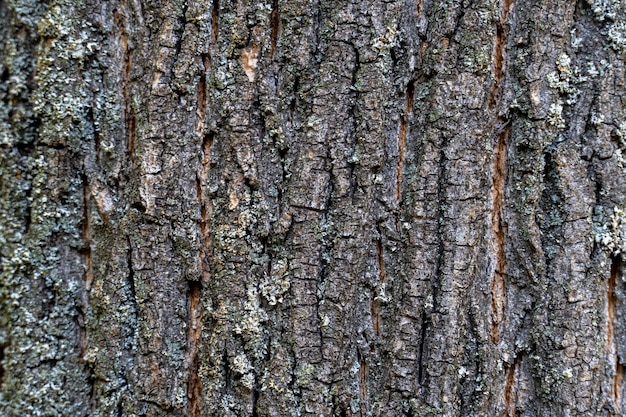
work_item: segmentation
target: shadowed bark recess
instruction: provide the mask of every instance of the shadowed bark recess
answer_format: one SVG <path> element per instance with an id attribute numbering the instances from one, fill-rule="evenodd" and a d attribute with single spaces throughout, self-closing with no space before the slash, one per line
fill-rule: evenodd
<path id="1" fill-rule="evenodd" d="M 626 5 L 619 1 L 452 1 L 168 0 L 152 3 L 135 0 L 0 1 L 0 256 L 0 414 L 8 416 L 479 416 L 620 416 L 626 412 L 624 373 L 626 350 L 624 255 L 626 251 L 626 92 L 625 87 Z"/>

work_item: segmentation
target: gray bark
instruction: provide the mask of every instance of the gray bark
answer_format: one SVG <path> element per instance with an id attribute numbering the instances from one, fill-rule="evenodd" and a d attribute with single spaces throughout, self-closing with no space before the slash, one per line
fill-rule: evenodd
<path id="1" fill-rule="evenodd" d="M 620 0 L 350 1 L 266 0 L 262 1 L 0 0 L 0 414 L 8 416 L 607 416 L 625 415 L 626 311 L 623 254 L 626 249 L 625 105 L 626 4 Z"/>

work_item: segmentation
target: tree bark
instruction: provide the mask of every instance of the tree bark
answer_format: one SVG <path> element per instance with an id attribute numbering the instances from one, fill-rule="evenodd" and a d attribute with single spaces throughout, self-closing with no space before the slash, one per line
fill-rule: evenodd
<path id="1" fill-rule="evenodd" d="M 350 1 L 280 0 L 248 1 L 142 0 L 0 0 L 0 413 L 7 416 L 611 416 L 625 415 L 626 312 L 623 255 L 626 250 L 626 166 L 622 152 L 626 149 L 626 4 L 618 0 Z"/>

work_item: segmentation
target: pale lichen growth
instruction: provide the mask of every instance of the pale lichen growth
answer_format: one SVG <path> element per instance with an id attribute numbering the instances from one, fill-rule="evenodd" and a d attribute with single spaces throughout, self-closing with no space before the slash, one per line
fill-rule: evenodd
<path id="1" fill-rule="evenodd" d="M 607 22 L 608 29 L 606 33 L 609 39 L 611 47 L 617 52 L 626 51 L 626 22 L 623 21 L 623 13 L 619 14 L 620 7 L 624 12 L 624 3 L 620 0 L 587 0 L 587 2 L 591 7 L 597 21 L 602 22 Z"/>
<path id="2" fill-rule="evenodd" d="M 607 224 L 603 224 L 596 230 L 595 241 L 601 245 L 614 256 L 620 255 L 626 252 L 626 214 L 623 209 L 615 206 Z"/>
<path id="3" fill-rule="evenodd" d="M 563 52 L 557 58 L 555 63 L 557 70 L 550 73 L 545 77 L 549 87 L 556 90 L 565 97 L 566 104 L 573 105 L 577 100 L 580 94 L 579 90 L 575 85 L 588 81 L 588 77 L 582 74 L 582 72 L 577 66 L 572 66 L 571 59 L 567 54 Z"/>
<path id="4" fill-rule="evenodd" d="M 551 104 L 548 110 L 547 120 L 548 124 L 552 125 L 559 129 L 560 129 L 565 127 L 565 122 L 562 115 L 563 107 L 562 103 L 559 99 L 556 103 Z"/>
<path id="5" fill-rule="evenodd" d="M 622 148 L 626 147 L 626 121 L 623 121 L 618 123 L 614 131 L 615 135 L 619 138 L 620 145 Z"/>
<path id="6" fill-rule="evenodd" d="M 290 284 L 287 273 L 288 271 L 288 262 L 284 258 L 273 261 L 269 274 L 265 274 L 260 284 L 260 289 L 262 294 L 266 299 L 270 305 L 275 305 L 283 302 L 283 296 L 289 288 Z"/>
<path id="7" fill-rule="evenodd" d="M 234 330 L 236 334 L 243 334 L 255 337 L 260 337 L 262 330 L 262 323 L 268 320 L 267 313 L 261 308 L 258 293 L 256 287 L 252 285 L 248 287 L 247 294 L 247 300 L 244 305 L 244 308 L 247 313 L 245 318 L 235 326 Z"/>

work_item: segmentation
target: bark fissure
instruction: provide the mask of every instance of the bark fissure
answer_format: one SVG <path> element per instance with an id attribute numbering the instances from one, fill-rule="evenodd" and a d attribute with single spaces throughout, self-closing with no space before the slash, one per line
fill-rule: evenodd
<path id="1" fill-rule="evenodd" d="M 83 284 L 84 286 L 82 297 L 82 306 L 78 309 L 79 313 L 78 317 L 80 333 L 79 341 L 80 355 L 84 356 L 87 343 L 87 329 L 85 323 L 85 317 L 89 308 L 89 293 L 93 282 L 92 261 L 91 236 L 89 215 L 90 201 L 90 190 L 86 175 L 82 177 L 83 186 L 83 207 L 82 230 L 82 252 L 84 268 Z"/>
<path id="2" fill-rule="evenodd" d="M 383 291 L 386 277 L 385 275 L 384 256 L 382 242 L 382 237 L 379 226 L 377 228 L 377 232 L 379 237 L 376 241 L 376 252 L 379 275 L 379 282 L 377 286 L 382 288 L 374 288 L 372 292 L 371 308 L 372 322 L 376 336 L 380 336 L 380 301 L 378 292 Z"/>
<path id="3" fill-rule="evenodd" d="M 424 359 L 424 353 L 426 345 L 427 329 L 427 315 L 425 311 L 422 311 L 421 318 L 421 325 L 419 335 L 419 349 L 417 361 L 418 383 L 423 386 L 424 384 L 425 373 L 424 366 L 425 368 Z"/>
<path id="4" fill-rule="evenodd" d="M 133 250 L 132 246 L 131 237 L 127 235 L 127 242 L 128 246 L 127 251 L 127 284 L 129 292 L 129 296 L 130 300 L 133 304 L 135 313 L 137 319 L 139 315 L 139 303 L 137 299 L 136 287 L 135 278 L 135 274 L 132 257 L 133 257 Z"/>
<path id="5" fill-rule="evenodd" d="M 94 104 L 87 110 L 87 118 L 93 129 L 94 151 L 95 157 L 95 161 L 97 165 L 100 163 L 100 156 L 101 140 L 99 131 L 96 123 L 94 117 L 93 110 Z"/>
<path id="6" fill-rule="evenodd" d="M 1 388 L 4 381 L 5 369 L 4 362 L 5 354 L 5 350 L 8 346 L 8 343 L 0 343 L 0 386 Z"/>
<path id="7" fill-rule="evenodd" d="M 396 184 L 395 197 L 398 202 L 401 197 L 403 176 L 404 164 L 409 116 L 412 111 L 414 95 L 414 83 L 412 80 L 407 86 L 404 113 L 401 118 L 400 123 L 398 143 L 398 156 L 396 174 Z"/>
<path id="8" fill-rule="evenodd" d="M 504 417 L 516 417 L 516 386 L 515 382 L 516 378 L 516 373 L 519 367 L 521 359 L 520 357 L 516 356 L 513 361 L 509 366 L 506 372 L 505 386 L 504 389 L 504 408 L 505 412 Z"/>
<path id="9" fill-rule="evenodd" d="M 214 43 L 216 43 L 218 39 L 219 27 L 219 23 L 220 9 L 219 0 L 213 0 L 212 5 L 212 18 L 211 22 L 212 32 L 212 38 Z"/>
<path id="10" fill-rule="evenodd" d="M 363 354 L 357 349 L 357 353 L 359 364 L 358 380 L 359 388 L 359 393 L 360 401 L 359 405 L 360 411 L 360 416 L 365 417 L 367 414 L 367 383 L 368 369 L 366 360 Z"/>
<path id="11" fill-rule="evenodd" d="M 121 6 L 125 9 L 121 11 L 116 8 L 113 13 L 115 22 L 119 30 L 120 36 L 119 42 L 122 53 L 122 75 L 121 86 L 124 105 L 124 116 L 126 131 L 126 141 L 127 152 L 131 159 L 134 155 L 136 134 L 136 117 L 132 103 L 132 99 L 130 91 L 131 73 L 133 57 L 133 50 L 129 44 L 129 30 L 126 6 L 125 1 L 121 1 Z"/>
<path id="12" fill-rule="evenodd" d="M 279 27 L 279 9 L 278 0 L 273 0 L 272 6 L 271 17 L 271 28 L 270 51 L 270 59 L 273 59 L 275 53 L 278 35 Z"/>
<path id="13" fill-rule="evenodd" d="M 416 13 L 419 19 L 420 16 L 421 18 L 423 5 L 423 0 L 416 0 Z"/>
<path id="14" fill-rule="evenodd" d="M 624 205 L 622 107 L 625 100 L 620 32 L 625 9 L 611 1 L 525 3 L 513 0 L 435 2 L 430 0 L 333 2 L 281 0 L 259 2 L 119 0 L 94 4 L 67 0 L 0 2 L 0 112 L 0 343 L 1 415 L 52 415 L 68 409 L 77 415 L 288 416 L 478 415 L 488 417 L 625 413 L 623 286 L 616 258 L 609 274 L 606 247 L 617 243 L 616 219 Z"/>
<path id="15" fill-rule="evenodd" d="M 201 300 L 202 290 L 202 283 L 198 281 L 188 281 L 188 321 L 187 350 L 188 382 L 187 387 L 189 417 L 197 417 L 201 416 L 202 408 L 202 386 L 200 377 L 198 372 L 200 363 L 199 350 L 201 341 L 202 325 L 202 304 Z"/>
<path id="16" fill-rule="evenodd" d="M 492 209 L 491 217 L 492 221 L 493 244 L 494 248 L 495 266 L 491 287 L 491 339 L 494 344 L 499 342 L 500 328 L 504 315 L 506 300 L 506 281 L 505 228 L 503 218 L 503 211 L 504 189 L 506 181 L 506 169 L 507 147 L 508 137 L 510 133 L 510 125 L 506 125 L 498 136 L 497 142 L 494 152 L 494 165 L 491 189 Z"/>
<path id="17" fill-rule="evenodd" d="M 624 371 L 624 367 L 620 362 L 618 351 L 617 339 L 615 335 L 615 322 L 617 318 L 617 302 L 616 285 L 617 281 L 620 277 L 621 269 L 621 259 L 619 255 L 612 258 L 610 274 L 607 287 L 607 344 L 606 348 L 614 368 L 613 373 L 612 395 L 614 406 L 619 414 L 621 411 L 621 397 L 622 383 Z"/>
<path id="18" fill-rule="evenodd" d="M 499 100 L 501 93 L 501 88 L 503 81 L 505 70 L 506 50 L 508 34 L 509 30 L 507 21 L 513 0 L 501 0 L 499 14 L 500 14 L 498 22 L 496 24 L 496 32 L 494 42 L 493 70 L 494 72 L 494 82 L 490 92 L 489 107 L 494 107 Z"/>

